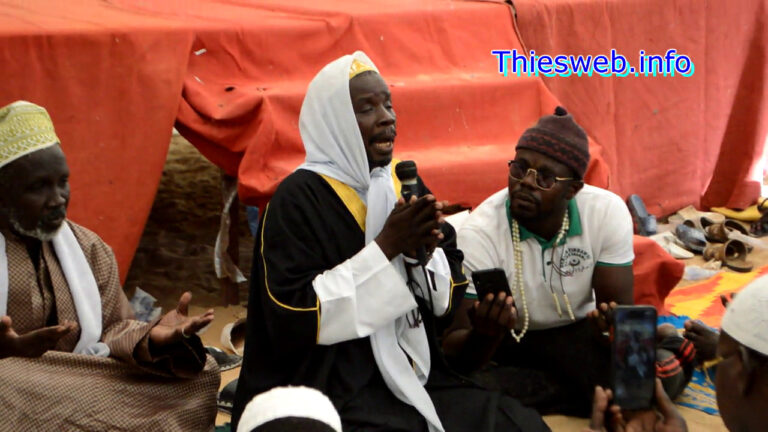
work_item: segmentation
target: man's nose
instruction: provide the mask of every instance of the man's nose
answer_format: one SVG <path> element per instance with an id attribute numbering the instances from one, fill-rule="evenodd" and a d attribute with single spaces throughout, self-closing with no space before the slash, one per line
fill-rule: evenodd
<path id="1" fill-rule="evenodd" d="M 532 169 L 528 169 L 520 182 L 526 184 L 531 187 L 536 187 L 537 179 L 537 173 L 536 171 Z"/>
<path id="2" fill-rule="evenodd" d="M 59 207 L 64 205 L 67 203 L 69 196 L 69 188 L 56 186 L 52 188 L 47 198 L 47 206 L 52 207 Z"/>
<path id="3" fill-rule="evenodd" d="M 383 106 L 380 106 L 378 110 L 377 124 L 381 126 L 389 126 L 395 124 L 396 118 L 395 114 Z"/>

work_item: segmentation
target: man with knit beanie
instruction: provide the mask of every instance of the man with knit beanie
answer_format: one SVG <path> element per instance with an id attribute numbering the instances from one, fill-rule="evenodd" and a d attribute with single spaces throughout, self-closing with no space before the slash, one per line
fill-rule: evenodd
<path id="1" fill-rule="evenodd" d="M 583 180 L 589 161 L 588 139 L 585 132 L 561 106 L 552 115 L 544 116 L 521 136 L 516 147 L 515 159 L 509 162 L 508 187 L 492 195 L 471 213 L 459 231 L 458 242 L 465 255 L 464 267 L 469 281 L 474 271 L 496 268 L 505 270 L 512 296 L 488 294 L 486 298 L 478 298 L 472 282 L 444 340 L 446 355 L 465 373 L 477 370 L 492 360 L 499 366 L 482 370 L 474 376 L 487 385 L 498 386 L 543 413 L 555 412 L 584 416 L 589 415 L 591 398 L 595 385 L 608 385 L 610 366 L 609 346 L 595 324 L 601 322 L 610 303 L 633 304 L 633 230 L 631 216 L 621 198 L 609 191 L 585 184 Z"/>

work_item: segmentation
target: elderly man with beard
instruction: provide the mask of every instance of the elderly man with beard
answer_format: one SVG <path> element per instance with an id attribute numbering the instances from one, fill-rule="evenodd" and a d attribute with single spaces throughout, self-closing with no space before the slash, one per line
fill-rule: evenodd
<path id="1" fill-rule="evenodd" d="M 68 165 L 49 116 L 44 108 L 25 101 L 18 101 L 0 109 L 0 360 L 0 384 L 3 390 L 0 412 L 3 425 L 14 430 L 207 430 L 213 427 L 215 416 L 215 397 L 219 381 L 218 370 L 213 359 L 208 359 L 196 332 L 212 321 L 213 311 L 194 317 L 186 316 L 191 294 L 182 295 L 177 309 L 152 323 L 136 322 L 119 282 L 117 265 L 111 250 L 96 234 L 65 218 L 70 196 Z"/>
<path id="2" fill-rule="evenodd" d="M 248 310 L 248 327 L 245 354 L 234 405 L 233 422 L 237 424 L 245 406 L 252 396 L 282 385 L 304 385 L 324 391 L 339 412 L 344 430 L 432 432 L 455 431 L 548 431 L 540 416 L 512 399 L 485 390 L 458 377 L 447 368 L 435 338 L 435 318 L 450 312 L 454 288 L 462 293 L 461 253 L 455 249 L 455 235 L 440 215 L 444 207 L 419 181 L 420 199 L 398 200 L 400 188 L 395 184 L 393 154 L 396 124 L 389 88 L 368 57 L 360 52 L 339 58 L 324 67 L 310 84 L 298 119 L 307 161 L 280 184 L 264 213 L 254 255 Z M 427 262 L 419 264 L 415 250 L 424 247 Z"/>

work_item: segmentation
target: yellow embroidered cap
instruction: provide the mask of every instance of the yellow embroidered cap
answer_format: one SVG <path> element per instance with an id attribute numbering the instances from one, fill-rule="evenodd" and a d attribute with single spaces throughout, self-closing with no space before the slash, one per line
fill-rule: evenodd
<path id="1" fill-rule="evenodd" d="M 59 143 L 59 140 L 55 133 L 52 121 L 45 108 L 26 101 L 17 101 L 0 109 L 0 168 L 9 163 L 23 156 Z"/>
<path id="2" fill-rule="evenodd" d="M 354 58 L 351 65 L 350 64 L 349 77 L 350 80 L 356 76 L 362 73 L 368 71 L 379 72 L 372 66 L 364 63 Z"/>

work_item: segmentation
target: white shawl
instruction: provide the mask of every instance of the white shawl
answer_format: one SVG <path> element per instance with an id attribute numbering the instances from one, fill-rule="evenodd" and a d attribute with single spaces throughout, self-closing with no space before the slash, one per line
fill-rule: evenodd
<path id="1" fill-rule="evenodd" d="M 71 292 L 76 311 L 81 332 L 80 338 L 74 350 L 74 353 L 104 356 L 108 355 L 109 351 L 105 344 L 99 343 L 102 331 L 102 308 L 99 290 L 91 269 L 79 244 L 69 224 L 65 221 L 52 240 L 54 249 Z M 7 314 L 9 286 L 9 272 L 5 238 L 0 233 L 0 317 Z"/>

